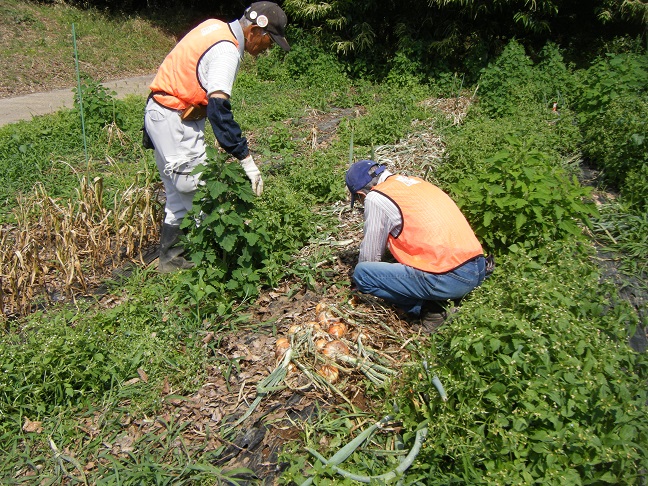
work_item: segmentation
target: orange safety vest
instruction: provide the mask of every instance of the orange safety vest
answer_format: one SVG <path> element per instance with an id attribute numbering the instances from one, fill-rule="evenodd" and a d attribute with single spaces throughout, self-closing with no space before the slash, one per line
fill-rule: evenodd
<path id="1" fill-rule="evenodd" d="M 468 261 L 483 254 L 483 249 L 462 213 L 452 199 L 439 188 L 421 178 L 393 175 L 372 189 L 390 199 L 399 208 L 402 218 L 402 229 L 396 238 L 390 233 L 388 240 L 388 247 L 396 260 L 403 264 L 431 273 L 444 273 L 453 270 Z"/>
<path id="2" fill-rule="evenodd" d="M 174 48 L 167 56 L 161 65 L 150 87 L 156 101 L 164 106 L 172 109 L 183 110 L 191 105 L 208 105 L 207 91 L 200 83 L 197 72 L 199 61 L 206 52 L 217 43 L 225 41 L 234 43 L 238 47 L 238 41 L 227 23 L 214 19 L 205 21 L 189 32 Z"/>

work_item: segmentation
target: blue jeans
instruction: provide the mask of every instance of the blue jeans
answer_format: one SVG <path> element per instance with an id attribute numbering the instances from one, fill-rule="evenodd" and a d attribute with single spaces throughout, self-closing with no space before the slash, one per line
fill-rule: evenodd
<path id="1" fill-rule="evenodd" d="M 370 294 L 397 305 L 412 315 L 419 315 L 424 301 L 443 301 L 461 298 L 480 285 L 485 279 L 485 258 L 480 256 L 463 264 L 454 270 L 443 274 L 435 274 L 423 271 L 398 263 L 374 262 L 361 262 L 354 269 L 353 280 L 360 292 Z"/>

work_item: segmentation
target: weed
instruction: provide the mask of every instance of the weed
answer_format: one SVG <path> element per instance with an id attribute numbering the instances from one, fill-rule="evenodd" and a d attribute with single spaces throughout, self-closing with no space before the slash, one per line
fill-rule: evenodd
<path id="1" fill-rule="evenodd" d="M 644 212 L 639 213 L 630 211 L 618 204 L 610 203 L 601 207 L 599 218 L 594 219 L 593 230 L 595 235 L 602 246 L 603 251 L 610 252 L 619 263 L 619 269 L 628 276 L 635 278 L 644 288 L 648 271 L 648 263 L 645 257 L 648 253 L 648 214 Z"/>
<path id="2" fill-rule="evenodd" d="M 516 245 L 532 248 L 540 247 L 551 241 L 567 238 L 583 238 L 581 225 L 590 226 L 590 216 L 595 214 L 594 207 L 587 202 L 591 190 L 580 186 L 577 180 L 570 180 L 561 167 L 553 167 L 547 155 L 535 150 L 528 150 L 518 138 L 510 137 L 510 150 L 500 152 L 482 162 L 479 171 L 460 179 L 451 189 L 456 200 L 469 221 L 473 224 L 476 233 L 489 249 L 498 251 Z"/>
<path id="3" fill-rule="evenodd" d="M 122 110 L 117 108 L 119 103 L 115 98 L 116 92 L 110 91 L 97 81 L 93 80 L 88 76 L 84 74 L 80 87 L 73 90 L 75 94 L 74 103 L 75 107 L 78 112 L 83 108 L 83 117 L 86 127 L 95 130 L 100 129 L 107 125 L 114 123 L 119 126 L 123 125 L 120 113 Z"/>
<path id="4" fill-rule="evenodd" d="M 512 259 L 504 259 L 500 271 L 507 276 L 495 285 L 488 283 L 467 302 L 457 322 L 430 343 L 427 356 L 449 391 L 448 405 L 433 399 L 427 404 L 415 399 L 422 394 L 432 395 L 427 384 L 417 378 L 418 370 L 413 369 L 408 380 L 414 393 L 402 392 L 399 405 L 412 427 L 427 417 L 432 438 L 419 459 L 419 475 L 442 485 L 453 479 L 471 483 L 488 478 L 488 482 L 507 483 L 519 481 L 559 484 L 567 478 L 574 483 L 589 481 L 599 482 L 632 483 L 646 462 L 641 451 L 647 432 L 645 420 L 640 419 L 645 400 L 645 355 L 636 355 L 625 343 L 627 324 L 637 318 L 628 306 L 619 302 L 610 302 L 595 270 L 582 261 L 572 244 L 552 244 L 534 253 L 519 253 Z M 469 451 L 471 459 L 468 464 L 460 459 Z"/>
<path id="5" fill-rule="evenodd" d="M 648 95 L 642 99 L 628 99 L 611 101 L 598 116 L 590 118 L 589 122 L 583 129 L 585 141 L 583 149 L 587 156 L 602 172 L 603 179 L 612 186 L 621 189 L 622 195 L 626 202 L 638 209 L 648 208 L 648 140 L 646 136 L 648 132 Z"/>

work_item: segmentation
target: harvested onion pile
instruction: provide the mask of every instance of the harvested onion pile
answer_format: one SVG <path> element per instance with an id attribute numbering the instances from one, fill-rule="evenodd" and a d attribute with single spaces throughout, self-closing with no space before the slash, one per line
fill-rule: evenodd
<path id="1" fill-rule="evenodd" d="M 332 390 L 349 403 L 352 402 L 333 384 L 339 381 L 341 373 L 351 373 L 355 370 L 359 370 L 373 383 L 380 386 L 397 373 L 387 366 L 389 362 L 384 355 L 363 345 L 362 341 L 368 337 L 358 330 L 350 331 L 349 324 L 339 317 L 340 311 L 332 307 L 328 308 L 323 302 L 316 306 L 317 320 L 291 326 L 288 332 L 288 336 L 280 337 L 276 340 L 275 355 L 278 361 L 275 369 L 265 378 L 257 384 L 257 395 L 245 413 L 237 420 L 228 426 L 228 430 L 233 430 L 249 417 L 263 399 L 270 393 L 291 386 L 288 382 L 288 375 L 308 378 L 308 383 L 300 388 L 314 386 L 319 388 Z M 296 370 L 301 371 L 301 375 L 295 374 Z"/>
<path id="2" fill-rule="evenodd" d="M 355 369 L 359 370 L 376 385 L 383 385 L 391 376 L 395 375 L 395 371 L 376 362 L 381 360 L 377 352 L 368 348 L 362 344 L 362 339 L 367 336 L 357 330 L 352 330 L 334 307 L 329 307 L 323 303 L 318 303 L 315 309 L 317 320 L 291 326 L 286 337 L 277 338 L 275 353 L 277 359 L 282 359 L 287 351 L 291 349 L 291 363 L 313 381 L 320 381 L 316 376 L 322 377 L 329 386 L 339 381 L 341 372 L 350 373 Z"/>

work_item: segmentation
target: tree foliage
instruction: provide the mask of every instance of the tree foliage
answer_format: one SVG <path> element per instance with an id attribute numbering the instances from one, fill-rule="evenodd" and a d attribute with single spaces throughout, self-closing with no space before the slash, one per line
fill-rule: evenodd
<path id="1" fill-rule="evenodd" d="M 541 48 L 549 39 L 578 53 L 584 46 L 595 47 L 591 39 L 620 34 L 642 35 L 645 29 L 647 8 L 645 2 L 630 0 L 539 0 L 535 1 L 507 0 L 490 1 L 482 0 L 430 0 L 423 2 L 412 0 L 397 2 L 390 0 L 373 0 L 362 2 L 339 0 L 324 3 L 317 0 L 285 0 L 284 7 L 293 21 L 305 28 L 317 29 L 335 51 L 351 60 L 382 60 L 381 64 L 371 64 L 376 75 L 389 73 L 391 59 L 399 51 L 433 69 L 458 65 L 482 67 L 512 38 L 518 38 L 526 45 Z"/>

